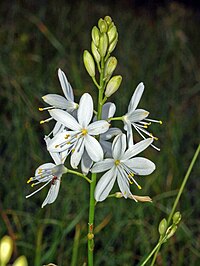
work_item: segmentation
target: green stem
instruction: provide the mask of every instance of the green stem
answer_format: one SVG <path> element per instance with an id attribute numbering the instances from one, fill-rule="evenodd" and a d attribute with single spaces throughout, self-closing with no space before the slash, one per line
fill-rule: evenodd
<path id="1" fill-rule="evenodd" d="M 145 260 L 140 266 L 144 266 L 149 260 L 156 251 L 157 251 L 161 244 L 160 243 L 159 241 L 157 244 L 148 256 Z"/>
<path id="2" fill-rule="evenodd" d="M 176 198 L 174 202 L 174 204 L 168 218 L 168 227 L 173 216 L 179 201 L 179 200 L 181 196 L 187 181 L 189 177 L 195 163 L 200 151 L 200 144 L 199 144 L 197 149 L 189 166 L 185 176 L 183 180 L 180 188 Z M 159 245 L 158 248 L 155 253 L 152 261 L 151 266 L 153 266 L 155 263 L 157 256 L 158 252 L 160 251 L 161 245 Z"/>
<path id="3" fill-rule="evenodd" d="M 95 207 L 95 203 L 94 192 L 96 184 L 97 174 L 95 173 L 93 173 L 91 179 L 92 182 L 90 184 L 90 199 L 89 214 L 88 233 L 88 266 L 93 266 L 94 264 L 93 254 L 94 248 L 94 227 Z M 98 99 L 98 109 L 97 120 L 100 120 L 102 115 L 102 104 L 104 89 L 104 80 L 103 82 L 104 74 L 104 58 L 102 58 L 101 63 L 100 83 Z"/>
<path id="4" fill-rule="evenodd" d="M 119 120 L 123 120 L 123 117 L 113 117 L 106 119 L 109 121 L 114 120 L 112 121 Z"/>
<path id="5" fill-rule="evenodd" d="M 74 174 L 83 178 L 89 182 L 89 183 L 93 183 L 92 182 L 88 177 L 81 173 L 73 170 L 69 170 L 68 168 L 67 173 L 69 173 Z"/>

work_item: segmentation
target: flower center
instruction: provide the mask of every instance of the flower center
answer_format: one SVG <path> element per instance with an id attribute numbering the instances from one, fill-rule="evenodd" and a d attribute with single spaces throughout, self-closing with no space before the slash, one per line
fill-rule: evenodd
<path id="1" fill-rule="evenodd" d="M 88 133 L 87 129 L 83 129 L 81 130 L 82 134 L 82 135 L 86 135 Z"/>
<path id="2" fill-rule="evenodd" d="M 117 166 L 120 164 L 120 160 L 116 160 L 115 163 L 116 167 Z"/>

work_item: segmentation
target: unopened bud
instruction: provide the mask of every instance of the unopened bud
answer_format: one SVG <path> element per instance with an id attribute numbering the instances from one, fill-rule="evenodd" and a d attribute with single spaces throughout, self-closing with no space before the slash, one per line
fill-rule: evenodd
<path id="1" fill-rule="evenodd" d="M 104 21 L 106 21 L 107 25 L 109 26 L 112 22 L 112 20 L 110 16 L 105 16 Z"/>
<path id="2" fill-rule="evenodd" d="M 130 195 L 129 198 L 133 199 L 137 202 L 152 202 L 152 199 L 148 196 L 142 196 L 134 195 Z"/>
<path id="3" fill-rule="evenodd" d="M 91 36 L 92 34 L 92 39 L 96 47 L 98 47 L 99 44 L 100 34 L 99 30 L 95 25 L 92 29 Z"/>
<path id="4" fill-rule="evenodd" d="M 175 233 L 177 229 L 177 228 L 176 224 L 175 226 L 173 226 L 167 230 L 166 235 L 167 233 L 167 239 L 171 238 Z"/>
<path id="5" fill-rule="evenodd" d="M 92 56 L 86 49 L 83 54 L 83 61 L 86 69 L 88 73 L 91 77 L 94 77 L 95 75 L 95 64 Z"/>
<path id="6" fill-rule="evenodd" d="M 111 77 L 111 76 L 115 69 L 117 65 L 117 59 L 114 57 L 110 57 L 107 61 L 105 65 L 105 77 L 107 78 Z"/>
<path id="7" fill-rule="evenodd" d="M 26 257 L 22 255 L 23 256 L 18 257 L 15 261 L 13 265 L 14 266 L 28 266 L 28 263 Z"/>
<path id="8" fill-rule="evenodd" d="M 167 229 L 168 223 L 167 225 L 167 220 L 164 218 L 163 218 L 160 223 L 158 229 L 160 235 L 164 235 Z"/>
<path id="9" fill-rule="evenodd" d="M 120 192 L 116 192 L 115 195 L 116 198 L 122 198 L 123 196 L 124 195 Z"/>
<path id="10" fill-rule="evenodd" d="M 106 33 L 108 28 L 107 24 L 101 17 L 98 22 L 98 26 L 99 28 L 101 33 Z"/>
<path id="11" fill-rule="evenodd" d="M 111 95 L 117 91 L 120 85 L 122 80 L 122 76 L 118 75 L 119 76 L 115 76 L 111 78 L 106 87 L 105 94 L 106 97 L 110 97 Z"/>
<path id="12" fill-rule="evenodd" d="M 118 32 L 115 37 L 115 38 L 111 44 L 109 44 L 108 53 L 111 53 L 115 48 L 117 44 L 118 40 Z"/>
<path id="13" fill-rule="evenodd" d="M 181 219 L 181 215 L 179 211 L 174 214 L 172 220 L 173 218 L 173 222 L 176 226 L 180 221 Z"/>
<path id="14" fill-rule="evenodd" d="M 10 259 L 12 254 L 13 248 L 13 242 L 12 238 L 8 236 L 5 236 L 1 239 L 0 244 L 0 265 L 6 265 Z"/>
<path id="15" fill-rule="evenodd" d="M 112 25 L 114 26 L 110 27 L 107 33 L 108 35 L 109 44 L 113 43 L 112 42 L 115 38 L 117 34 L 117 30 L 116 26 Z"/>
<path id="16" fill-rule="evenodd" d="M 103 57 L 106 55 L 106 54 L 108 46 L 108 38 L 106 33 L 102 33 L 100 36 L 99 45 L 99 52 L 102 58 Z"/>
<path id="17" fill-rule="evenodd" d="M 95 60 L 97 63 L 101 61 L 100 60 L 101 58 L 96 46 L 95 45 L 93 41 L 91 43 L 91 50 Z"/>

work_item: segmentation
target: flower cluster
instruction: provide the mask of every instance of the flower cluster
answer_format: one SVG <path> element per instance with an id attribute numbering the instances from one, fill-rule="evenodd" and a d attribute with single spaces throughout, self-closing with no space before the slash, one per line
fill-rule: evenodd
<path id="1" fill-rule="evenodd" d="M 47 204 L 53 203 L 57 197 L 60 185 L 62 175 L 69 172 L 85 176 L 91 173 L 93 174 L 105 172 L 100 178 L 97 183 L 94 194 L 96 201 L 102 201 L 106 199 L 113 187 L 116 179 L 120 190 L 120 195 L 126 198 L 130 198 L 135 200 L 148 201 L 148 197 L 145 198 L 133 195 L 130 189 L 130 185 L 134 183 L 140 190 L 141 188 L 137 181 L 138 176 L 151 174 L 155 169 L 155 164 L 146 158 L 136 156 L 150 146 L 159 150 L 153 143 L 157 138 L 147 131 L 148 126 L 153 122 L 160 123 L 162 122 L 148 118 L 149 112 L 143 109 L 137 109 L 140 100 L 144 91 L 144 83 L 138 85 L 131 98 L 126 113 L 120 117 L 115 117 L 116 107 L 114 103 L 106 101 L 110 96 L 117 91 L 120 86 L 122 79 L 120 75 L 112 76 L 117 64 L 117 59 L 113 56 L 109 56 L 117 44 L 118 36 L 117 29 L 110 17 L 106 16 L 105 18 L 99 20 L 98 27 L 94 26 L 92 30 L 92 40 L 91 45 L 92 55 L 88 50 L 84 51 L 83 58 L 84 64 L 87 71 L 99 91 L 98 105 L 95 109 L 93 100 L 90 94 L 86 92 L 80 98 L 79 103 L 75 102 L 73 90 L 64 73 L 60 68 L 58 71 L 58 76 L 64 97 L 56 94 L 47 94 L 41 98 L 50 106 L 38 109 L 41 111 L 48 110 L 50 117 L 40 122 L 41 124 L 52 120 L 55 120 L 55 126 L 48 136 L 45 136 L 45 140 L 47 149 L 55 163 L 46 163 L 38 167 L 35 172 L 35 176 L 30 178 L 27 183 L 32 182 L 32 186 L 42 183 L 44 183 L 39 189 L 27 196 L 28 198 L 39 191 L 45 186 L 50 184 L 50 188 L 46 198 L 41 206 L 43 207 Z M 142 137 L 141 141 L 134 144 L 133 131 L 137 132 Z M 123 126 L 123 130 L 112 126 L 114 120 L 120 120 Z M 64 164 L 67 157 L 70 158 L 70 167 L 66 168 Z M 96 70 L 95 66 L 97 66 L 99 79 L 99 84 L 96 79 Z M 82 172 L 76 172 L 77 169 Z"/>

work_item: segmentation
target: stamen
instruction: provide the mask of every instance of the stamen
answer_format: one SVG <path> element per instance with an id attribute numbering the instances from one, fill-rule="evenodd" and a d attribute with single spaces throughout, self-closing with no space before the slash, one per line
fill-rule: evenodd
<path id="1" fill-rule="evenodd" d="M 144 120 L 157 123 L 161 124 L 164 123 L 160 120 L 157 120 L 145 118 Z"/>
<path id="2" fill-rule="evenodd" d="M 28 185 L 33 179 L 32 177 L 30 178 L 29 179 L 27 182 Z"/>
<path id="3" fill-rule="evenodd" d="M 116 167 L 117 166 L 120 164 L 120 160 L 116 160 L 115 163 Z"/>
<path id="4" fill-rule="evenodd" d="M 54 119 L 52 118 L 54 117 L 51 117 L 45 120 L 41 120 L 40 123 L 41 124 L 46 123 L 44 122 L 48 122 Z"/>
<path id="5" fill-rule="evenodd" d="M 25 197 L 28 198 L 40 191 L 42 189 L 52 181 L 50 180 L 42 186 L 37 190 L 30 194 Z"/>
<path id="6" fill-rule="evenodd" d="M 89 132 L 88 131 L 87 129 L 83 129 L 81 130 L 82 134 L 83 135 L 85 135 Z"/>
<path id="7" fill-rule="evenodd" d="M 40 111 L 49 110 L 50 109 L 54 109 L 56 107 L 54 106 L 49 106 L 51 107 L 47 107 L 41 108 L 41 107 L 37 109 Z"/>

